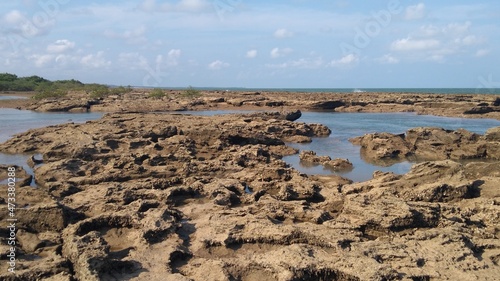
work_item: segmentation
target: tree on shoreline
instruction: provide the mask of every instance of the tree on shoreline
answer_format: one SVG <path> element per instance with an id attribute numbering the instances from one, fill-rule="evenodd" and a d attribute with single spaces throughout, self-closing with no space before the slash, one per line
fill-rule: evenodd
<path id="1" fill-rule="evenodd" d="M 100 98 L 110 94 L 121 94 L 130 92 L 132 89 L 130 86 L 126 87 L 121 86 L 112 88 L 106 85 L 98 84 L 94 83 L 86 84 L 74 79 L 66 80 L 59 80 L 51 81 L 39 76 L 19 77 L 17 75 L 8 73 L 0 73 L 0 91 L 26 91 L 37 92 L 33 97 L 34 99 L 57 98 L 66 96 L 69 91 L 83 91 L 93 98 Z"/>
<path id="2" fill-rule="evenodd" d="M 43 84 L 50 83 L 50 81 L 36 75 L 27 77 L 18 77 L 17 75 L 8 73 L 0 73 L 0 91 L 35 91 L 38 86 Z"/>

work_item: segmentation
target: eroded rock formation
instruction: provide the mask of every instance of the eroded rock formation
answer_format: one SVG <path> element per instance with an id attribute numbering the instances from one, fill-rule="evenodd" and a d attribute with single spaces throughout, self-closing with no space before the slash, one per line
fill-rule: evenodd
<path id="1" fill-rule="evenodd" d="M 0 150 L 15 153 L 42 153 L 44 162 L 34 170 L 38 188 L 18 186 L 18 199 L 25 207 L 17 213 L 19 219 L 17 276 L 7 274 L 3 264 L 1 278 L 5 280 L 257 280 L 494 280 L 500 275 L 499 208 L 500 200 L 498 163 L 472 163 L 464 165 L 449 160 L 417 164 L 405 175 L 376 172 L 372 180 L 356 184 L 338 176 L 306 176 L 287 166 L 281 157 L 298 151 L 284 145 L 285 140 L 298 136 L 309 137 L 329 134 L 329 128 L 293 122 L 267 115 L 229 115 L 210 117 L 162 114 L 108 114 L 100 120 L 79 124 L 69 124 L 28 131 L 0 145 Z M 496 138 L 492 129 L 484 141 Z M 0 184 L 3 197 L 7 185 Z M 2 253 L 7 251 L 3 240 Z"/>
<path id="2" fill-rule="evenodd" d="M 353 165 L 348 159 L 344 159 L 338 158 L 332 160 L 330 156 L 317 156 L 314 151 L 301 151 L 299 155 L 300 161 L 307 164 L 312 165 L 322 165 L 325 167 L 334 171 L 344 171 L 353 169 Z"/>
<path id="3" fill-rule="evenodd" d="M 361 152 L 363 157 L 369 161 L 376 162 L 381 160 L 400 159 L 415 159 L 423 161 L 430 160 L 442 160 L 449 159 L 456 160 L 475 159 L 500 160 L 500 144 L 498 141 L 499 127 L 489 129 L 485 135 L 483 136 L 461 129 L 455 131 L 438 128 L 416 128 L 408 130 L 405 134 L 376 133 L 354 138 L 350 140 L 353 143 L 362 146 Z"/>
<path id="4" fill-rule="evenodd" d="M 414 93 L 317 93 L 293 93 L 293 98 L 289 92 L 243 92 L 221 91 L 202 91 L 198 97 L 188 97 L 182 91 L 170 90 L 162 98 L 152 98 L 148 89 L 135 89 L 130 93 L 93 98 L 85 93 L 72 92 L 65 97 L 54 100 L 24 101 L 22 108 L 39 111 L 62 111 L 83 112 L 87 111 L 116 112 L 142 112 L 231 109 L 244 110 L 274 110 L 278 108 L 283 111 L 294 112 L 298 109 L 308 111 L 363 112 L 411 112 L 441 116 L 454 116 L 476 118 L 500 118 L 500 108 L 497 95 L 473 94 L 436 94 Z M 289 120 L 297 118 L 297 114 L 288 114 Z"/>

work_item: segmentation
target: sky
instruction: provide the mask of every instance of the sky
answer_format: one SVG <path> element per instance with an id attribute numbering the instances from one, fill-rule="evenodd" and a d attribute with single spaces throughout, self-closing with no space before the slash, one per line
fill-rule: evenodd
<path id="1" fill-rule="evenodd" d="M 4 1 L 0 5 L 0 72 L 14 73 L 20 76 L 38 75 L 51 80 L 74 79 L 87 83 L 152 87 L 188 87 L 307 88 L 491 88 L 500 86 L 500 2 L 496 0 L 463 1 L 343 0 L 279 0 L 273 1 L 251 0 L 144 0 L 126 1 L 28 0 Z"/>

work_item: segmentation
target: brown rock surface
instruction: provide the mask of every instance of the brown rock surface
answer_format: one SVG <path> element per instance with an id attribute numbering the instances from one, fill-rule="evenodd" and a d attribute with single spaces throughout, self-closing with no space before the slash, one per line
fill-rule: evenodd
<path id="1" fill-rule="evenodd" d="M 500 144 L 496 138 L 498 128 L 492 128 L 483 136 L 461 129 L 454 131 L 437 128 L 414 128 L 409 130 L 404 134 L 397 135 L 388 133 L 376 133 L 354 138 L 349 140 L 354 144 L 360 145 L 362 157 L 370 162 L 377 163 L 384 160 L 394 160 L 415 159 L 423 161 L 430 160 L 441 160 L 450 159 L 454 160 L 477 159 L 481 159 L 500 160 Z"/>
<path id="2" fill-rule="evenodd" d="M 337 158 L 332 160 L 330 156 L 317 156 L 314 151 L 302 151 L 299 156 L 300 162 L 310 165 L 322 165 L 327 168 L 334 171 L 339 171 L 352 170 L 353 166 L 351 162 L 347 159 L 343 159 Z"/>
<path id="3" fill-rule="evenodd" d="M 364 136 L 351 139 L 350 141 L 354 144 L 360 145 L 362 148 L 362 154 L 365 159 L 370 159 L 371 161 L 382 160 L 397 158 L 402 158 L 407 157 L 411 155 L 411 149 L 408 144 L 405 140 L 403 135 L 398 135 L 387 133 L 375 133 L 373 134 L 368 134 Z"/>
<path id="4" fill-rule="evenodd" d="M 417 164 L 405 175 L 376 172 L 372 180 L 360 184 L 335 176 L 307 176 L 288 167 L 281 157 L 295 151 L 284 145 L 285 139 L 297 136 L 327 135 L 329 128 L 292 122 L 266 115 L 229 115 L 209 117 L 181 115 L 128 113 L 106 115 L 100 120 L 79 124 L 69 124 L 28 131 L 0 145 L 0 150 L 15 153 L 36 151 L 42 154 L 44 163 L 34 170 L 38 188 L 19 187 L 18 200 L 31 203 L 25 211 L 18 210 L 20 240 L 17 275 L 7 275 L 4 262 L 0 276 L 2 280 L 119 280 L 448 280 L 495 280 L 500 273 L 500 219 L 497 163 L 470 163 L 465 166 L 450 160 Z M 36 243 L 24 242 L 31 236 Z M 249 100 L 260 95 L 243 96 Z M 1 220 L 8 214 L 1 212 Z"/>
<path id="5" fill-rule="evenodd" d="M 6 185 L 10 182 L 15 181 L 16 185 L 21 187 L 28 186 L 31 184 L 33 178 L 32 175 L 29 175 L 24 168 L 16 165 L 4 165 L 0 164 L 0 182 L 5 182 Z M 8 174 L 8 167 L 16 169 L 14 171 L 15 177 L 9 177 Z"/>
<path id="6" fill-rule="evenodd" d="M 20 104 L 21 108 L 42 111 L 77 111 L 128 112 L 175 111 L 194 110 L 234 109 L 243 110 L 274 110 L 278 107 L 284 111 L 293 112 L 299 109 L 303 111 L 369 112 L 414 112 L 420 114 L 429 114 L 441 116 L 452 116 L 474 118 L 493 118 L 500 119 L 500 109 L 497 95 L 472 94 L 445 94 L 405 93 L 379 93 L 375 92 L 361 93 L 293 93 L 293 99 L 289 92 L 243 92 L 221 91 L 202 91 L 198 97 L 188 97 L 181 91 L 171 90 L 166 92 L 166 96 L 159 99 L 149 96 L 150 89 L 136 89 L 132 92 L 118 95 L 111 95 L 96 99 L 85 93 L 72 92 L 66 97 L 55 100 L 26 101 Z M 19 102 L 10 104 L 5 101 L 4 106 L 16 107 Z"/>
<path id="7" fill-rule="evenodd" d="M 500 127 L 495 127 L 487 130 L 484 136 L 485 140 L 490 141 L 500 141 Z"/>

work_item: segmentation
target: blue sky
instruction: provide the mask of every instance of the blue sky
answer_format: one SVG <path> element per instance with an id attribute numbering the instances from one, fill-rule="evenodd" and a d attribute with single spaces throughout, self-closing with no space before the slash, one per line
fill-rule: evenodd
<path id="1" fill-rule="evenodd" d="M 0 7 L 0 72 L 16 73 L 21 76 L 38 75 L 51 79 L 77 79 L 85 82 L 154 87 L 184 87 L 190 85 L 198 87 L 354 88 L 415 87 L 498 87 L 500 80 L 500 5 L 498 1 L 430 1 L 376 0 L 372 1 L 338 0 L 280 0 L 276 1 L 244 0 L 170 0 L 101 1 L 52 0 L 20 0 L 16 1 L 3 1 Z"/>

